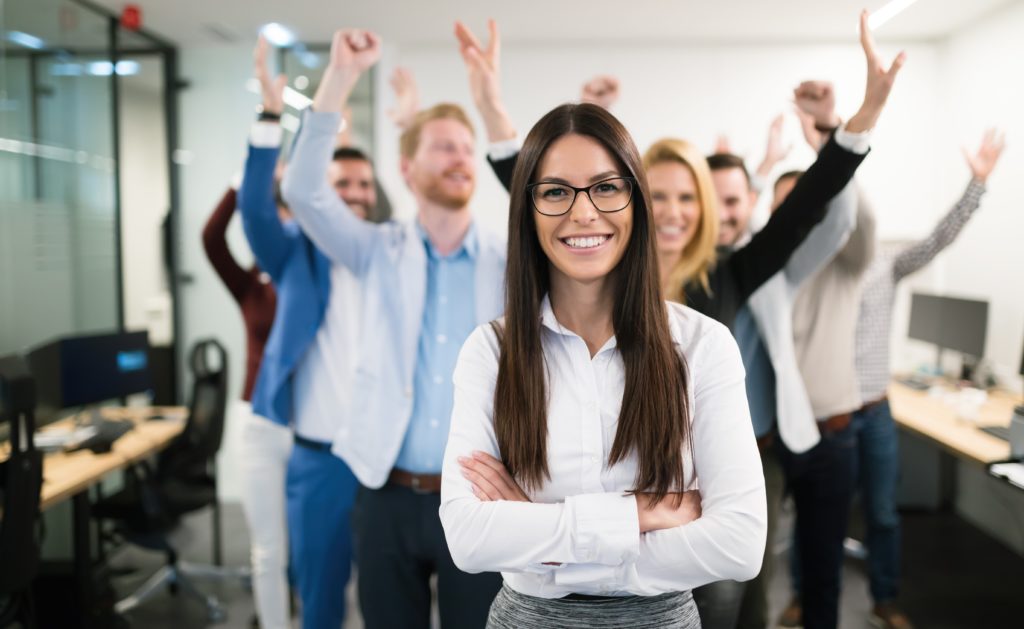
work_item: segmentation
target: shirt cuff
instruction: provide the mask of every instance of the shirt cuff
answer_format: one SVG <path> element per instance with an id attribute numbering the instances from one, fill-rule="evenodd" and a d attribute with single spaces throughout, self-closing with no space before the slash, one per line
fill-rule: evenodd
<path id="1" fill-rule="evenodd" d="M 488 157 L 493 161 L 500 161 L 514 156 L 520 152 L 521 148 L 521 143 L 518 136 L 513 138 L 496 142 L 490 144 L 488 151 Z"/>
<path id="2" fill-rule="evenodd" d="M 616 493 L 578 495 L 566 498 L 566 505 L 573 508 L 575 534 L 574 555 L 577 563 L 593 563 L 616 566 L 639 555 L 640 535 L 637 503 L 635 496 Z"/>
<path id="3" fill-rule="evenodd" d="M 755 172 L 756 173 L 750 173 L 749 177 L 751 190 L 759 194 L 766 188 L 768 182 L 766 177 L 763 177 Z"/>
<path id="4" fill-rule="evenodd" d="M 276 123 L 258 121 L 252 124 L 250 135 L 250 143 L 253 147 L 260 148 L 276 148 L 280 146 L 283 133 L 280 124 Z"/>
<path id="5" fill-rule="evenodd" d="M 867 153 L 870 148 L 871 130 L 860 132 L 850 132 L 846 130 L 846 124 L 835 130 L 835 139 L 837 144 L 843 148 L 853 153 L 863 155 Z"/>

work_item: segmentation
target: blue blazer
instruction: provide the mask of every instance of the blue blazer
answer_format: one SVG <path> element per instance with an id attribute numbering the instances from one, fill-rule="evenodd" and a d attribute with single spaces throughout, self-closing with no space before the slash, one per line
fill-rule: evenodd
<path id="1" fill-rule="evenodd" d="M 260 268 L 269 274 L 277 290 L 277 305 L 275 317 L 252 395 L 252 406 L 255 413 L 282 425 L 289 426 L 293 404 L 292 376 L 298 363 L 314 340 L 325 315 L 330 293 L 330 262 L 293 221 L 281 222 L 274 196 L 274 172 L 280 148 L 263 148 L 250 145 L 238 198 L 245 233 Z"/>

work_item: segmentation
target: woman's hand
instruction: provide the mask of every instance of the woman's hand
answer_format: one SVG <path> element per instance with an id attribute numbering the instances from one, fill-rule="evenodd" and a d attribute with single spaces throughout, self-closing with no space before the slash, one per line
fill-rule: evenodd
<path id="1" fill-rule="evenodd" d="M 280 115 L 284 110 L 283 92 L 288 79 L 283 73 L 271 79 L 267 61 L 267 57 L 269 45 L 265 38 L 260 34 L 254 53 L 254 73 L 260 84 L 262 100 L 262 108 L 265 113 Z"/>
<path id="2" fill-rule="evenodd" d="M 678 527 L 689 523 L 701 517 L 702 512 L 700 491 L 692 490 L 677 494 L 669 493 L 661 502 L 654 503 L 653 494 L 647 493 L 637 493 L 636 496 L 641 533 Z M 679 505 L 674 503 L 679 498 Z"/>
<path id="3" fill-rule="evenodd" d="M 972 154 L 964 147 L 963 152 L 972 173 L 973 177 L 982 183 L 986 182 L 988 177 L 996 165 L 1005 146 L 1005 135 L 997 132 L 994 127 L 985 132 L 980 146 L 976 153 Z"/>
<path id="4" fill-rule="evenodd" d="M 501 500 L 512 501 L 531 502 L 506 469 L 502 462 L 487 453 L 476 451 L 469 457 L 459 457 L 458 462 L 462 468 L 463 476 L 470 480 L 475 495 L 482 501 L 496 501 Z"/>
<path id="5" fill-rule="evenodd" d="M 507 114 L 501 97 L 500 83 L 500 34 L 495 20 L 488 20 L 489 40 L 485 48 L 474 34 L 461 22 L 455 22 L 455 35 L 459 45 L 460 53 L 466 66 L 470 90 L 476 106 L 484 121 L 489 141 L 493 143 L 514 138 L 517 134 Z"/>

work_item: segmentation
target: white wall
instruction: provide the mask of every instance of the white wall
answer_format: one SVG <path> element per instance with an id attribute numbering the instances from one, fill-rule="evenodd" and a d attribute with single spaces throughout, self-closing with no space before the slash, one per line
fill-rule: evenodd
<path id="1" fill-rule="evenodd" d="M 180 75 L 191 83 L 180 97 L 180 147 L 185 154 L 180 169 L 181 194 L 180 245 L 181 272 L 191 276 L 193 281 L 182 286 L 179 294 L 182 301 L 182 347 L 188 349 L 196 339 L 213 336 L 224 344 L 229 354 L 229 400 L 239 400 L 245 367 L 245 336 L 240 311 L 206 259 L 201 242 L 201 231 L 207 219 L 226 190 L 233 175 L 241 170 L 245 154 L 248 130 L 255 114 L 256 96 L 245 91 L 244 85 L 251 72 L 251 45 L 182 48 Z M 229 416 L 219 461 L 220 491 L 223 498 L 237 501 L 239 494 L 239 425 L 230 405 Z M 252 259 L 239 219 L 231 223 L 228 239 L 232 252 L 243 266 L 251 264 Z"/>
<path id="2" fill-rule="evenodd" d="M 162 223 L 169 207 L 169 193 L 167 171 L 166 127 L 163 115 L 164 105 L 162 92 L 138 78 L 124 77 L 121 87 L 121 158 L 120 163 L 121 193 L 122 272 L 124 292 L 124 322 L 128 330 L 149 329 L 152 323 L 164 334 L 151 334 L 151 343 L 164 345 L 170 342 L 170 305 L 163 253 Z M 161 62 L 155 59 L 142 60 L 144 71 L 159 75 Z M 154 311 L 154 306 L 162 302 L 166 307 L 160 312 Z"/>

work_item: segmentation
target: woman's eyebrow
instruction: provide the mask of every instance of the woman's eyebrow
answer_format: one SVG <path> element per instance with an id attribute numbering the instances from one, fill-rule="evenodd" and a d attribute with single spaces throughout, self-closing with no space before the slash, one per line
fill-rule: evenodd
<path id="1" fill-rule="evenodd" d="M 607 179 L 622 176 L 616 171 L 611 170 L 592 176 L 588 181 L 592 184 Z M 548 176 L 539 178 L 539 183 L 555 183 L 570 186 L 572 185 L 567 179 L 555 176 Z"/>

